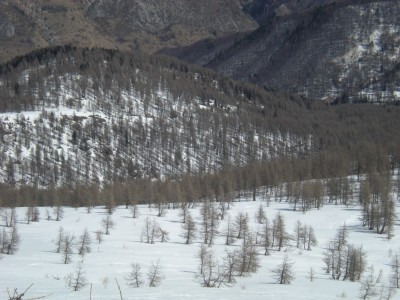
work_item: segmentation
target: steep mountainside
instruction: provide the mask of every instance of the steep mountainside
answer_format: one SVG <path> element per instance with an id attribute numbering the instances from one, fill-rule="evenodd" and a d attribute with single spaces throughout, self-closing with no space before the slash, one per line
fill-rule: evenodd
<path id="1" fill-rule="evenodd" d="M 202 39 L 238 32 L 251 31 L 258 27 L 257 23 L 249 16 L 242 11 L 242 2 L 238 0 L 231 1 L 217 0 L 198 1 L 192 0 L 182 0 L 176 1 L 172 4 L 168 1 L 137 0 L 133 1 L 121 0 L 35 0 L 31 1 L 9 0 L 2 0 L 0 4 L 0 39 L 2 46 L 0 50 L 0 61 L 5 61 L 19 55 L 47 46 L 69 44 L 86 47 L 99 47 L 128 50 L 135 49 L 152 52 L 163 47 L 174 47 L 187 45 Z"/>
<path id="2" fill-rule="evenodd" d="M 200 53 L 195 57 L 179 53 L 176 55 L 191 62 L 201 63 L 232 76 L 237 79 L 254 82 L 269 87 L 297 93 L 315 99 L 321 99 L 327 101 L 388 101 L 399 100 L 400 94 L 399 75 L 399 62 L 400 2 L 389 1 L 342 1 L 307 12 L 278 17 L 258 30 L 240 40 L 236 40 L 228 50 L 214 51 L 214 59 Z"/>

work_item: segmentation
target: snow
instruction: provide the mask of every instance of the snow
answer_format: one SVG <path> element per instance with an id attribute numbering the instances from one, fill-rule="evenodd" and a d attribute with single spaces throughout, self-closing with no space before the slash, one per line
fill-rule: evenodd
<path id="1" fill-rule="evenodd" d="M 101 220 L 106 214 L 105 208 L 97 207 L 88 215 L 85 208 L 65 208 L 65 217 L 59 222 L 45 219 L 47 209 L 51 212 L 51 208 L 41 208 L 41 221 L 27 225 L 24 220 L 25 208 L 18 208 L 19 223 L 18 227 L 22 240 L 19 251 L 14 255 L 3 255 L 0 265 L 0 299 L 7 299 L 7 288 L 21 292 L 31 284 L 34 284 L 27 294 L 28 298 L 32 298 L 52 294 L 45 299 L 89 299 L 90 284 L 76 292 L 66 287 L 64 277 L 73 271 L 76 265 L 82 258 L 77 254 L 73 254 L 73 263 L 63 265 L 61 254 L 55 253 L 54 241 L 60 226 L 67 232 L 74 233 L 78 238 L 87 227 L 92 237 L 92 252 L 86 255 L 82 261 L 88 282 L 92 284 L 92 299 L 119 299 L 119 292 L 115 280 L 120 284 L 124 299 L 312 299 L 336 299 L 341 298 L 354 299 L 358 298 L 360 283 L 356 283 L 331 280 L 328 275 L 324 274 L 322 257 L 326 246 L 339 227 L 345 223 L 349 230 L 349 243 L 362 247 L 368 254 L 367 261 L 374 266 L 376 276 L 382 269 L 384 282 L 390 273 L 390 253 L 400 252 L 399 223 L 395 228 L 395 237 L 389 241 L 383 236 L 369 232 L 360 225 L 360 210 L 356 207 L 350 207 L 327 205 L 322 208 L 305 213 L 295 212 L 285 203 L 273 202 L 267 203 L 258 198 L 257 201 L 236 202 L 228 212 L 233 218 L 240 212 L 248 212 L 253 230 L 257 227 L 254 215 L 261 202 L 270 221 L 279 212 L 284 216 L 288 231 L 291 233 L 297 220 L 314 228 L 319 245 L 311 251 L 300 251 L 292 245 L 282 252 L 272 251 L 270 256 L 264 256 L 262 246 L 258 250 L 261 266 L 257 273 L 247 277 L 238 277 L 235 285 L 231 287 L 213 288 L 203 288 L 195 279 L 198 263 L 196 256 L 201 244 L 201 238 L 197 237 L 192 245 L 185 245 L 182 237 L 179 210 L 169 209 L 166 216 L 159 218 L 156 211 L 143 205 L 139 206 L 140 218 L 133 219 L 129 210 L 119 206 L 111 217 L 116 224 L 110 235 L 104 235 L 104 240 L 100 245 L 95 242 L 95 231 L 101 229 Z M 144 276 L 152 263 L 159 259 L 165 279 L 159 287 L 151 288 L 145 286 L 135 289 L 127 286 L 124 279 L 130 271 L 132 263 L 139 263 Z M 147 217 L 153 218 L 171 235 L 168 243 L 145 244 L 140 239 L 143 223 Z M 279 285 L 274 282 L 271 271 L 287 254 L 294 263 L 295 279 L 291 285 Z M 223 237 L 219 237 L 212 248 L 220 259 L 227 249 L 231 250 L 240 245 L 240 240 L 231 246 L 224 246 Z M 200 225 L 199 207 L 189 210 Z M 311 266 L 315 272 L 315 279 L 312 283 L 307 277 Z M 221 230 L 228 217 L 220 225 Z"/>

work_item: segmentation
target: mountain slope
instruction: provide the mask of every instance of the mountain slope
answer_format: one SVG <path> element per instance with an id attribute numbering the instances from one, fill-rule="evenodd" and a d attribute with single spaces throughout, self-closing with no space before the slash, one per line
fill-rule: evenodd
<path id="1" fill-rule="evenodd" d="M 277 152 L 301 152 L 299 136 L 293 132 L 282 137 L 277 122 L 267 127 L 269 117 L 287 102 L 288 108 L 280 112 L 289 119 L 296 117 L 299 104 L 288 105 L 290 100 L 284 96 L 262 91 L 253 86 L 240 85 L 227 78 L 212 72 L 163 57 L 151 58 L 139 55 L 135 56 L 109 50 L 92 50 L 68 47 L 59 47 L 39 51 L 17 59 L 0 67 L 0 117 L 2 181 L 13 184 L 35 183 L 40 185 L 102 182 L 147 177 L 173 176 L 193 172 L 208 172 L 230 165 L 243 165 L 250 161 L 276 156 Z"/>
<path id="2" fill-rule="evenodd" d="M 355 162 L 359 160 L 359 170 L 371 165 L 367 158 L 378 153 L 384 162 L 388 157 L 397 165 L 399 138 L 396 132 L 400 126 L 399 109 L 365 105 L 332 107 L 293 96 L 267 91 L 253 85 L 236 82 L 218 73 L 161 56 L 148 57 L 110 50 L 77 48 L 68 46 L 40 50 L 0 66 L 0 172 L 1 182 L 13 185 L 51 186 L 119 182 L 141 178 L 175 178 L 185 174 L 201 174 L 284 157 L 301 159 L 324 157 L 329 151 Z"/>
<path id="3" fill-rule="evenodd" d="M 152 52 L 166 46 L 184 46 L 195 42 L 200 39 L 236 32 L 250 31 L 258 27 L 257 23 L 242 11 L 242 4 L 238 0 L 227 2 L 223 0 L 203 1 L 186 0 L 174 1 L 172 6 L 168 1 L 84 0 L 73 1 L 65 0 L 40 0 L 30 1 L 6 0 L 0 2 L 0 40 L 2 44 L 0 51 L 0 61 L 6 61 L 17 55 L 24 54 L 32 50 L 50 46 L 70 44 L 83 47 L 97 47 L 128 50 L 139 49 Z"/>
<path id="4" fill-rule="evenodd" d="M 187 57 L 188 61 L 202 63 L 216 70 L 221 71 L 237 79 L 254 82 L 268 87 L 297 93 L 315 99 L 320 99 L 330 102 L 335 100 L 343 102 L 350 101 L 398 101 L 400 94 L 398 64 L 399 58 L 400 6 L 398 1 L 341 1 L 330 5 L 321 7 L 309 12 L 293 14 L 276 18 L 258 30 L 240 40 L 235 41 L 229 49 L 215 53 L 215 58 L 208 61 L 200 60 L 205 57 L 201 53 L 197 58 Z M 185 60 L 185 55 L 177 55 Z"/>

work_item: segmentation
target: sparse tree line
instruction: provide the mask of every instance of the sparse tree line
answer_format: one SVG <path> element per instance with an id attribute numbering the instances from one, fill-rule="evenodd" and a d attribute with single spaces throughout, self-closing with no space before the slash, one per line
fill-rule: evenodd
<path id="1" fill-rule="evenodd" d="M 207 225 L 206 231 L 215 227 L 218 218 L 223 219 L 230 205 L 235 201 L 255 200 L 257 196 L 267 201 L 272 197 L 277 201 L 288 203 L 293 209 L 304 212 L 314 209 L 322 209 L 324 205 L 362 206 L 362 223 L 366 228 L 379 234 L 386 234 L 391 239 L 395 215 L 395 204 L 394 193 L 400 191 L 400 176 L 396 175 L 397 169 L 392 169 L 390 164 L 376 166 L 371 172 L 350 177 L 344 176 L 347 172 L 342 170 L 342 166 L 336 157 L 324 160 L 331 164 L 337 163 L 339 170 L 332 169 L 329 173 L 332 177 L 321 178 L 312 172 L 317 162 L 313 160 L 307 161 L 283 158 L 277 161 L 257 163 L 244 167 L 232 168 L 211 174 L 187 175 L 175 180 L 169 178 L 162 180 L 139 179 L 126 182 L 115 182 L 100 189 L 95 185 L 87 186 L 81 185 L 71 189 L 53 187 L 49 190 L 26 187 L 15 188 L 5 185 L 0 186 L 1 191 L 0 204 L 4 207 L 9 207 L 3 213 L 6 219 L 11 217 L 4 213 L 18 206 L 27 206 L 26 215 L 26 222 L 38 221 L 40 206 L 52 206 L 54 211 L 46 210 L 46 219 L 59 221 L 62 217 L 64 205 L 71 205 L 75 207 L 86 206 L 89 213 L 93 207 L 104 205 L 110 214 L 117 205 L 130 207 L 133 218 L 138 216 L 138 204 L 147 204 L 155 207 L 160 218 L 170 209 L 181 209 L 184 221 L 189 208 L 205 203 L 217 203 L 218 208 L 213 205 L 203 206 L 205 216 L 214 216 Z M 204 237 L 208 243 L 212 235 Z M 343 175 L 338 177 L 338 170 Z"/>

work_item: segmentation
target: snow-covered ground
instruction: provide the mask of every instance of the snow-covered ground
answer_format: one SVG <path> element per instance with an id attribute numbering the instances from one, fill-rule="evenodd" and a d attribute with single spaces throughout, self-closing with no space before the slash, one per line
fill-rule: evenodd
<path id="1" fill-rule="evenodd" d="M 69 264 L 63 264 L 61 254 L 55 253 L 55 242 L 60 225 L 67 232 L 80 236 L 87 227 L 92 237 L 91 252 L 84 257 L 83 264 L 88 282 L 92 284 L 92 299 L 121 299 L 115 279 L 120 283 L 123 299 L 299 299 L 358 299 L 360 283 L 332 280 L 324 273 L 322 257 L 329 240 L 333 238 L 340 225 L 346 224 L 349 230 L 349 244 L 362 245 L 367 254 L 368 265 L 374 265 L 376 278 L 381 269 L 383 273 L 382 282 L 386 282 L 390 272 L 391 255 L 400 251 L 400 236 L 399 223 L 395 223 L 395 237 L 389 241 L 383 236 L 368 232 L 361 226 L 359 209 L 353 207 L 335 206 L 325 206 L 320 210 L 315 210 L 305 213 L 293 212 L 287 204 L 272 201 L 269 206 L 259 198 L 256 202 L 236 202 L 228 212 L 233 218 L 240 212 L 248 212 L 253 230 L 257 227 L 255 213 L 261 202 L 264 206 L 267 217 L 271 220 L 279 212 L 284 216 L 288 231 L 292 233 L 297 220 L 314 228 L 319 245 L 310 251 L 300 251 L 292 245 L 281 252 L 274 251 L 268 256 L 264 256 L 263 247 L 259 247 L 259 257 L 261 266 L 257 272 L 248 277 L 238 277 L 235 285 L 231 287 L 211 288 L 202 288 L 195 278 L 199 263 L 196 257 L 201 245 L 201 237 L 197 237 L 192 245 L 184 244 L 179 214 L 179 210 L 170 209 L 165 217 L 157 217 L 157 211 L 146 206 L 139 206 L 140 218 L 133 219 L 130 210 L 119 206 L 112 216 L 115 226 L 110 235 L 104 235 L 104 241 L 100 244 L 96 243 L 95 232 L 101 228 L 101 221 L 106 215 L 105 209 L 97 207 L 89 215 L 84 208 L 65 208 L 65 215 L 61 222 L 45 220 L 46 208 L 41 208 L 41 221 L 27 225 L 24 219 L 26 208 L 18 208 L 19 223 L 18 227 L 22 240 L 19 251 L 14 255 L 3 255 L 0 265 L 0 299 L 7 299 L 7 288 L 11 290 L 17 288 L 20 293 L 33 283 L 25 299 L 48 295 L 45 299 L 89 299 L 90 291 L 90 284 L 75 292 L 66 286 L 64 277 L 75 270 L 77 263 L 83 259 L 77 254 L 73 254 L 73 261 Z M 144 285 L 138 288 L 132 288 L 126 285 L 125 278 L 131 270 L 131 263 L 139 263 L 144 276 L 152 263 L 159 259 L 165 279 L 160 286 L 151 288 Z M 170 239 L 168 243 L 160 243 L 150 244 L 142 243 L 140 238 L 144 220 L 148 217 L 155 218 L 162 228 L 169 232 Z M 291 285 L 280 285 L 275 283 L 271 269 L 281 262 L 286 253 L 294 263 L 295 279 Z M 213 246 L 216 256 L 222 258 L 226 248 L 231 250 L 240 245 L 241 240 L 230 246 L 225 246 L 223 237 L 219 237 Z M 196 221 L 200 225 L 199 207 L 190 210 Z M 310 267 L 315 271 L 315 279 L 312 283 L 308 277 Z M 224 228 L 225 219 L 219 226 Z"/>

